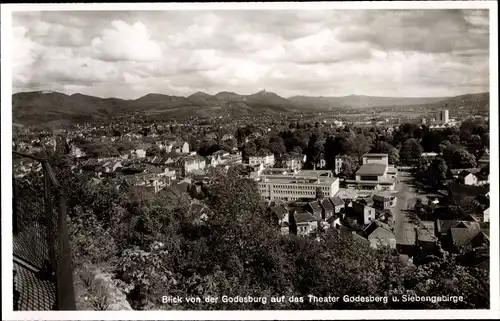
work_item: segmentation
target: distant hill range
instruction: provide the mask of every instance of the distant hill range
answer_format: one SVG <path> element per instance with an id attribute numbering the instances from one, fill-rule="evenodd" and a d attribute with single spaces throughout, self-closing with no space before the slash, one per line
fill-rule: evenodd
<path id="1" fill-rule="evenodd" d="M 109 119 L 115 116 L 126 116 L 136 114 L 164 117 L 180 118 L 192 116 L 205 117 L 227 115 L 235 117 L 250 116 L 270 116 L 287 113 L 332 111 L 336 109 L 355 108 L 424 106 L 430 108 L 441 108 L 447 106 L 450 110 L 464 106 L 489 107 L 489 93 L 472 94 L 453 97 L 406 98 L 394 97 L 378 97 L 353 95 L 342 97 L 318 97 L 296 96 L 287 99 L 274 93 L 263 90 L 247 96 L 231 92 L 222 92 L 212 95 L 202 92 L 198 92 L 186 97 L 151 93 L 137 99 L 129 100 L 114 98 L 102 98 L 80 94 L 67 95 L 62 93 L 49 91 L 25 92 L 16 93 L 12 97 L 13 121 L 22 124 L 33 124 L 57 121 L 80 122 Z"/>

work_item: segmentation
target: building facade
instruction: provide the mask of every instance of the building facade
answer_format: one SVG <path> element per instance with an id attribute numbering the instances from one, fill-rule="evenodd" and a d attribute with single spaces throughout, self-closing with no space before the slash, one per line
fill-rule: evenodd
<path id="1" fill-rule="evenodd" d="M 296 173 L 285 174 L 261 174 L 256 179 L 261 196 L 267 199 L 272 200 L 278 199 L 280 200 L 291 201 L 301 199 L 315 199 L 317 194 L 318 189 L 322 191 L 324 197 L 333 197 L 339 192 L 339 179 L 333 175 L 327 176 L 322 176 L 308 172 L 317 172 L 315 171 L 304 172 L 300 171 Z"/>
<path id="2" fill-rule="evenodd" d="M 439 122 L 442 124 L 447 124 L 449 121 L 449 110 L 445 109 L 439 112 Z"/>
<path id="3" fill-rule="evenodd" d="M 273 166 L 275 162 L 275 159 L 274 154 L 268 154 L 270 155 L 262 156 L 250 156 L 249 159 L 249 165 L 253 166 L 257 165 L 262 164 L 265 166 Z"/>

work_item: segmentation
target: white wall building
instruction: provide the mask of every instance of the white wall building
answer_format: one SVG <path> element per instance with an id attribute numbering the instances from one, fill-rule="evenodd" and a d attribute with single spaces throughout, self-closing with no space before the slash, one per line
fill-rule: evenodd
<path id="1" fill-rule="evenodd" d="M 267 173 L 264 171 L 256 178 L 261 196 L 267 199 L 272 200 L 278 199 L 287 201 L 291 201 L 299 199 L 315 199 L 317 187 L 323 192 L 324 197 L 333 197 L 339 192 L 339 179 L 333 176 L 330 171 L 301 171 L 281 174 L 277 173 Z"/>
<path id="2" fill-rule="evenodd" d="M 439 122 L 442 124 L 447 124 L 449 121 L 449 110 L 445 109 L 439 112 Z"/>
<path id="3" fill-rule="evenodd" d="M 261 156 L 250 156 L 249 159 L 249 165 L 253 166 L 256 165 L 262 164 L 266 166 L 273 166 L 275 162 L 274 154 L 269 154 L 271 155 Z"/>

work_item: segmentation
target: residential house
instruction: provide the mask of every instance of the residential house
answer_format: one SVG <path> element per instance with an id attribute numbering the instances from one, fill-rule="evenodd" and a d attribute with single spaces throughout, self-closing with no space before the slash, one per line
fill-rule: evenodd
<path id="1" fill-rule="evenodd" d="M 329 199 L 332 204 L 334 208 L 334 213 L 338 215 L 339 214 L 345 209 L 345 204 L 343 199 L 338 196 L 332 196 L 334 197 L 330 197 Z"/>
<path id="2" fill-rule="evenodd" d="M 364 204 L 363 203 L 358 201 L 354 201 L 353 203 L 352 201 L 352 207 L 353 211 L 357 214 L 359 224 L 364 225 L 370 224 L 371 222 L 375 220 L 375 217 L 376 213 L 375 208 L 372 207 Z"/>
<path id="3" fill-rule="evenodd" d="M 302 158 L 300 157 L 292 157 L 286 160 L 285 160 L 284 164 L 287 169 L 294 170 L 300 170 L 302 167 Z"/>
<path id="4" fill-rule="evenodd" d="M 173 148 L 176 153 L 187 154 L 189 153 L 189 144 L 186 142 L 178 142 L 180 143 L 176 143 Z"/>
<path id="5" fill-rule="evenodd" d="M 435 235 L 434 227 L 433 225 L 431 229 L 427 228 L 415 228 L 416 236 L 416 248 L 417 252 L 421 255 L 425 255 L 434 251 L 437 247 L 437 243 L 438 239 Z M 432 221 L 431 224 L 435 224 Z"/>
<path id="6" fill-rule="evenodd" d="M 318 228 L 318 220 L 310 212 L 298 210 L 293 212 L 294 223 L 296 228 L 297 235 L 304 236 L 312 234 L 316 232 Z"/>
<path id="7" fill-rule="evenodd" d="M 490 182 L 490 173 L 489 167 L 484 167 L 477 175 L 476 173 L 477 179 L 477 185 L 480 186 L 488 185 Z"/>
<path id="8" fill-rule="evenodd" d="M 450 233 L 452 245 L 456 249 L 470 245 L 474 247 L 480 246 L 482 243 L 490 241 L 488 235 L 475 226 L 472 225 L 465 228 L 461 227 L 455 227 L 450 229 Z"/>
<path id="9" fill-rule="evenodd" d="M 444 249 L 449 250 L 455 250 L 460 247 L 468 245 L 475 236 L 480 233 L 482 229 L 480 223 L 472 221 L 464 221 L 442 220 L 438 219 L 435 224 L 436 236 L 441 242 Z"/>
<path id="10" fill-rule="evenodd" d="M 378 248 L 384 246 L 391 247 L 389 248 L 396 249 L 396 238 L 390 227 L 385 224 L 376 221 L 372 221 L 363 231 L 364 235 L 365 235 L 370 243 L 370 248 Z"/>
<path id="11" fill-rule="evenodd" d="M 231 166 L 233 165 L 242 164 L 242 156 L 241 152 L 237 152 L 233 153 L 225 153 L 225 154 L 221 156 L 222 164 Z"/>
<path id="12" fill-rule="evenodd" d="M 289 234 L 290 226 L 290 221 L 289 212 L 283 205 L 279 205 L 274 207 L 273 208 L 272 206 L 271 211 L 276 219 L 282 235 L 286 235 Z"/>
<path id="13" fill-rule="evenodd" d="M 466 170 L 464 170 L 459 173 L 458 178 L 459 183 L 467 185 L 471 185 L 474 186 L 478 185 L 478 179 L 476 175 Z"/>
<path id="14" fill-rule="evenodd" d="M 147 150 L 150 146 L 146 144 L 140 144 L 140 145 L 135 148 L 135 149 L 131 151 L 131 157 L 134 158 L 145 158 L 146 156 L 146 152 Z"/>
<path id="15" fill-rule="evenodd" d="M 176 163 L 176 167 L 180 168 L 180 172 L 182 176 L 185 176 L 196 171 L 202 170 L 205 169 L 206 165 L 206 161 L 203 159 L 197 156 L 187 156 L 180 158 Z"/>
<path id="16" fill-rule="evenodd" d="M 373 196 L 373 204 L 375 208 L 382 209 L 389 209 L 391 206 L 391 198 L 390 196 L 380 195 L 377 194 Z"/>
<path id="17" fill-rule="evenodd" d="M 455 180 L 460 180 L 460 174 L 465 171 L 477 175 L 481 170 L 480 168 L 469 168 L 465 169 L 450 169 L 449 171 Z"/>
<path id="18" fill-rule="evenodd" d="M 216 167 L 222 164 L 222 159 L 220 154 L 217 154 L 213 153 L 215 154 L 206 157 L 207 162 L 207 166 L 210 167 Z"/>
<path id="19" fill-rule="evenodd" d="M 333 217 L 335 213 L 335 209 L 333 204 L 332 203 L 329 198 L 325 198 L 320 201 L 320 205 L 322 209 L 322 218 L 323 220 L 327 220 L 331 217 Z"/>
<path id="20" fill-rule="evenodd" d="M 249 159 L 249 164 L 252 166 L 262 164 L 267 167 L 267 166 L 271 167 L 274 165 L 275 161 L 274 154 L 268 154 L 270 155 L 256 156 L 250 156 Z"/>
<path id="21" fill-rule="evenodd" d="M 171 153 L 174 146 L 175 142 L 165 141 L 158 141 L 155 143 L 161 150 L 165 150 L 166 153 Z"/>
<path id="22" fill-rule="evenodd" d="M 314 202 L 309 202 L 306 206 L 306 210 L 312 214 L 317 220 L 321 220 L 322 216 L 322 211 L 323 211 L 319 201 L 312 201 Z"/>

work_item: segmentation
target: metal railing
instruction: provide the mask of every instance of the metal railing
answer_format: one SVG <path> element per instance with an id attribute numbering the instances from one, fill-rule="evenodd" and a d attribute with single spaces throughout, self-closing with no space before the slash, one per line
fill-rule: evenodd
<path id="1" fill-rule="evenodd" d="M 39 171 L 31 171 L 28 175 L 21 177 L 13 176 L 13 251 L 14 259 L 23 262 L 41 272 L 37 272 L 44 280 L 54 284 L 55 302 L 50 309 L 57 310 L 76 310 L 73 280 L 73 273 L 68 233 L 66 199 L 49 162 L 45 159 L 13 151 L 13 159 L 29 160 Z M 30 284 L 24 284 L 22 290 L 29 291 Z"/>

